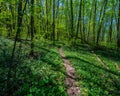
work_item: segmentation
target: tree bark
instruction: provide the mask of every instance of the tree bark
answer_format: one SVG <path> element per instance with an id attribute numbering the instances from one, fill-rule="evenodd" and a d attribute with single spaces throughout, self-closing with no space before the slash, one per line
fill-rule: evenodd
<path id="1" fill-rule="evenodd" d="M 94 11 L 93 24 L 93 41 L 95 44 L 95 32 L 96 22 L 95 24 L 96 20 L 96 16 L 97 4 L 97 0 L 95 0 L 94 3 Z"/>
<path id="2" fill-rule="evenodd" d="M 103 10 L 103 14 L 101 13 L 100 19 L 100 23 L 98 28 L 97 37 L 96 45 L 98 46 L 99 44 L 99 42 L 101 30 L 103 23 L 105 14 L 106 8 L 108 1 L 109 0 L 104 0 L 103 4 L 104 2 Z M 102 11 L 101 10 L 101 12 L 102 12 Z"/>
<path id="3" fill-rule="evenodd" d="M 120 0 L 119 0 L 119 5 L 118 14 L 118 18 L 117 31 L 117 47 L 120 48 Z"/>
<path id="4" fill-rule="evenodd" d="M 55 44 L 55 0 L 53 0 L 53 19 L 52 28 L 53 26 L 52 31 L 53 31 L 52 35 L 53 45 Z"/>
<path id="5" fill-rule="evenodd" d="M 27 3 L 27 0 L 26 1 L 23 11 L 22 8 L 22 2 L 24 1 L 20 0 L 18 2 L 18 13 L 17 26 L 17 30 L 15 38 L 12 52 L 11 56 L 11 60 L 9 66 L 7 77 L 6 86 L 7 84 L 7 89 L 6 96 L 10 96 L 12 94 L 11 91 L 11 84 L 12 84 L 10 79 L 11 77 L 12 68 L 15 66 L 14 63 L 15 54 L 16 46 L 17 42 L 20 37 L 19 38 L 20 35 L 22 23 L 23 15 L 24 10 L 25 11 Z"/>
<path id="6" fill-rule="evenodd" d="M 70 0 L 70 6 L 71 18 L 71 39 L 73 36 L 74 30 L 74 26 L 73 28 L 74 25 L 74 21 L 73 12 L 73 0 Z"/>
<path id="7" fill-rule="evenodd" d="M 31 27 L 31 50 L 30 55 L 33 56 L 34 54 L 34 40 L 33 42 L 34 36 L 34 32 L 35 34 L 34 30 L 35 26 L 34 28 L 34 0 L 31 0 L 31 19 L 30 23 Z"/>

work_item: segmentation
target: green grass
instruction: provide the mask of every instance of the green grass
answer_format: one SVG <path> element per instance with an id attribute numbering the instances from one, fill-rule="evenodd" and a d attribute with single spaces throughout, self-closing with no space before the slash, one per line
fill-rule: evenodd
<path id="1" fill-rule="evenodd" d="M 64 51 L 66 55 L 66 56 L 72 63 L 76 70 L 76 73 L 78 77 L 78 79 L 77 79 L 81 87 L 82 92 L 83 96 L 119 96 L 120 94 L 120 74 L 118 70 L 115 67 L 113 62 L 116 62 L 119 64 L 120 64 L 120 62 L 118 60 L 116 61 L 116 59 L 113 59 L 109 60 L 111 59 L 102 55 L 97 54 L 100 52 L 96 51 L 94 52 L 99 56 L 109 69 L 105 68 L 97 59 L 95 55 L 88 49 L 91 49 L 87 46 L 81 47 L 83 46 L 78 46 L 80 47 L 72 48 L 68 47 L 64 47 Z M 104 52 L 106 52 L 105 50 Z"/>

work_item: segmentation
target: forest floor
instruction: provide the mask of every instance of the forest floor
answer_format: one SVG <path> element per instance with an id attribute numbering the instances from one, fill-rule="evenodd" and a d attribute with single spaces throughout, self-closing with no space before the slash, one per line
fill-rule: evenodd
<path id="1" fill-rule="evenodd" d="M 79 95 L 86 96 L 120 96 L 120 55 L 118 50 L 106 48 L 96 49 L 88 45 L 83 44 L 74 46 L 74 47 L 57 42 L 57 44 L 53 46 L 51 43 L 44 43 L 42 46 L 42 43 L 38 41 L 38 43 L 36 40 L 34 50 L 37 55 L 37 56 L 33 58 L 29 57 L 30 49 L 29 45 L 22 44 L 22 51 L 19 51 L 19 42 L 18 42 L 14 60 L 15 62 L 16 67 L 12 69 L 10 87 L 11 85 L 11 92 L 12 96 L 78 96 L 76 95 L 81 96 Z M 0 38 L 0 75 L 1 73 L 0 82 L 0 96 L 5 96 L 6 92 L 6 78 L 11 55 L 11 53 L 13 46 L 13 41 L 8 39 Z M 15 74 L 17 76 L 14 78 Z"/>
<path id="2" fill-rule="evenodd" d="M 65 65 L 67 77 L 66 78 L 66 83 L 65 81 L 67 88 L 67 92 L 69 96 L 80 96 L 80 88 L 77 84 L 76 79 L 75 81 L 76 77 L 75 72 L 75 68 L 72 67 L 70 61 L 67 59 L 66 59 L 65 55 L 62 50 L 62 48 L 59 48 L 59 51 L 60 55 L 62 58 L 64 62 L 64 67 Z"/>
<path id="3" fill-rule="evenodd" d="M 80 91 L 82 95 L 83 96 L 119 96 L 120 94 L 120 69 L 119 71 L 120 65 L 120 56 L 119 51 L 107 48 L 106 49 L 104 48 L 99 49 L 91 48 L 91 46 L 85 45 L 79 45 L 75 47 L 65 46 L 63 48 L 64 53 L 67 59 L 70 60 L 72 66 L 75 68 L 77 77 L 78 77 L 76 80 L 80 86 L 81 87 Z"/>

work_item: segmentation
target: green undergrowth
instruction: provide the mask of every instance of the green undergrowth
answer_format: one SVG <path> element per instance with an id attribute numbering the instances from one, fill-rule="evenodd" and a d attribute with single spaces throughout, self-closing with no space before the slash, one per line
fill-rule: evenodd
<path id="1" fill-rule="evenodd" d="M 120 56 L 120 53 L 119 55 L 120 51 L 118 50 L 108 49 L 110 50 L 96 50 L 95 52 L 97 55 L 104 63 L 110 70 L 117 73 L 118 75 L 120 72 L 120 58 L 119 60 Z"/>
<path id="2" fill-rule="evenodd" d="M 119 70 L 115 67 L 115 63 L 119 65 L 117 66 L 120 66 L 120 62 L 118 58 L 119 58 L 119 53 L 117 53 L 114 51 L 110 52 L 112 53 L 102 50 L 94 50 L 88 46 L 77 46 L 76 48 L 72 48 L 68 46 L 63 47 L 66 57 L 67 58 L 71 61 L 76 70 L 77 78 L 78 76 L 77 80 L 79 84 L 81 87 L 81 91 L 83 95 L 84 96 L 119 96 L 120 94 L 120 70 Z M 96 56 L 97 56 L 102 60 L 100 61 L 104 62 L 105 66 L 103 66 L 99 60 L 98 60 Z M 108 53 L 107 55 L 105 54 Z"/>
<path id="3" fill-rule="evenodd" d="M 58 52 L 58 48 L 56 47 L 41 45 L 37 41 L 37 44 L 35 44 L 35 48 L 34 48 L 36 56 L 32 57 L 29 56 L 30 48 L 24 44 L 22 46 L 23 53 L 22 51 L 19 58 L 20 58 L 18 61 L 18 55 L 17 50 L 19 53 L 19 47 L 16 51 L 15 56 L 15 60 L 16 67 L 14 68 L 12 68 L 11 79 L 11 92 L 12 96 L 67 96 L 64 82 L 65 78 L 65 69 L 61 58 Z M 10 62 L 11 52 L 13 44 L 13 42 L 9 40 L 6 41 L 7 42 L 5 46 L 2 45 L 5 43 L 1 43 L 2 48 L 6 50 L 4 55 L 4 51 L 2 49 L 0 52 L 0 64 L 1 62 L 0 69 L 0 76 L 1 74 L 0 83 L 0 96 L 4 96 L 6 91 L 6 81 L 8 69 L 8 66 Z M 4 41 L 6 40 L 2 40 Z M 15 73 L 16 71 L 16 75 Z"/>

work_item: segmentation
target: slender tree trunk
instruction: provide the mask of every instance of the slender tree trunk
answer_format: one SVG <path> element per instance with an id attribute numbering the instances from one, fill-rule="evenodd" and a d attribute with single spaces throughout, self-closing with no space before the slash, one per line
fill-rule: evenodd
<path id="1" fill-rule="evenodd" d="M 58 27 L 59 25 L 59 6 L 60 2 L 59 4 L 60 1 L 58 0 L 57 3 L 57 9 L 56 13 L 57 23 L 56 21 Z M 60 36 L 59 32 L 60 33 L 58 29 L 57 31 L 57 42 L 59 39 L 59 34 Z"/>
<path id="2" fill-rule="evenodd" d="M 83 42 L 87 41 L 86 40 L 85 31 L 84 18 L 85 13 L 84 10 L 85 10 L 84 7 L 85 6 L 84 2 L 85 4 L 84 0 L 83 0 L 82 9 L 83 7 L 82 11 L 83 9 L 83 15 L 82 18 L 83 18 L 82 22 L 83 20 L 82 25 L 82 30 L 83 38 Z"/>
<path id="3" fill-rule="evenodd" d="M 35 34 L 34 30 L 35 26 L 34 28 L 34 0 L 31 0 L 31 6 L 32 4 L 31 8 L 32 6 L 31 11 L 31 19 L 30 23 L 31 27 L 31 50 L 30 55 L 33 56 L 34 56 L 34 40 L 33 42 L 34 36 L 34 32 Z"/>
<path id="4" fill-rule="evenodd" d="M 26 1 L 25 5 L 22 11 L 22 2 L 24 1 L 20 0 L 18 2 L 18 13 L 17 26 L 17 30 L 15 38 L 12 52 L 11 56 L 11 60 L 9 66 L 7 77 L 6 85 L 7 89 L 6 87 L 7 91 L 6 89 L 7 93 L 6 91 L 6 96 L 11 96 L 12 92 L 11 94 L 12 90 L 11 87 L 12 83 L 10 79 L 12 78 L 11 73 L 13 72 L 11 71 L 17 70 L 15 69 L 13 70 L 11 69 L 15 67 L 16 68 L 16 67 L 14 63 L 15 54 L 16 46 L 17 42 L 20 37 L 19 38 L 20 35 L 22 23 L 23 13 L 25 11 L 27 3 L 27 0 Z M 16 78 L 16 77 L 12 77 L 14 78 Z"/>
<path id="5" fill-rule="evenodd" d="M 96 22 L 95 24 L 96 20 L 96 16 L 97 4 L 97 0 L 95 0 L 94 3 L 94 11 L 93 24 L 93 41 L 95 44 L 95 32 Z"/>
<path id="6" fill-rule="evenodd" d="M 118 18 L 117 31 L 117 47 L 120 48 L 120 0 L 119 0 L 119 5 L 118 14 Z"/>
<path id="7" fill-rule="evenodd" d="M 78 38 L 78 34 L 80 25 L 81 17 L 81 12 L 82 4 L 82 0 L 81 0 L 79 6 L 79 14 L 77 23 L 76 36 L 76 40 Z"/>
<path id="8" fill-rule="evenodd" d="M 19 0 L 18 5 L 18 21 L 17 19 L 18 23 L 17 25 L 18 27 L 15 38 L 13 50 L 12 49 L 11 61 L 9 67 L 7 79 L 7 90 L 6 95 L 9 96 L 10 96 L 11 92 L 11 87 L 10 89 L 11 85 L 11 81 L 10 81 L 12 69 L 14 65 L 14 59 L 16 46 L 19 34 L 20 34 L 22 22 L 22 0 Z"/>
<path id="9" fill-rule="evenodd" d="M 47 33 L 48 31 L 48 0 L 46 0 L 46 34 L 49 34 Z"/>
<path id="10" fill-rule="evenodd" d="M 71 16 L 70 14 L 71 18 L 71 39 L 73 37 L 74 29 L 73 25 L 74 27 L 74 23 L 73 10 L 73 0 L 70 0 L 70 8 Z"/>
<path id="11" fill-rule="evenodd" d="M 52 36 L 53 44 L 54 46 L 55 42 L 55 0 L 53 0 L 53 21 L 52 25 L 53 29 L 52 30 L 53 32 L 52 34 L 53 38 Z"/>
<path id="12" fill-rule="evenodd" d="M 70 1 L 66 0 L 66 7 L 64 8 L 66 8 L 64 13 L 66 16 L 66 31 L 68 34 L 67 33 L 67 38 L 69 41 L 71 36 L 70 23 L 70 17 L 69 12 L 70 14 L 69 6 L 69 2 Z"/>
<path id="13" fill-rule="evenodd" d="M 79 6 L 79 14 L 77 23 L 76 36 L 76 40 L 78 37 L 78 33 L 80 30 L 81 40 L 81 44 L 83 41 L 83 36 L 82 32 L 83 34 L 82 29 L 82 2 L 84 1 L 81 0 Z"/>
<path id="14" fill-rule="evenodd" d="M 87 42 L 89 42 L 89 41 L 90 37 L 89 39 L 91 31 L 91 26 L 90 25 L 91 23 L 92 11 L 91 9 L 90 14 L 88 25 L 88 33 L 87 38 Z"/>
<path id="15" fill-rule="evenodd" d="M 81 16 L 79 17 L 81 17 L 80 24 L 80 31 L 81 39 L 81 43 L 83 43 L 83 34 L 82 30 L 83 32 L 82 27 L 82 12 L 83 0 L 81 0 L 81 5 L 80 3 L 81 7 L 80 5 L 81 9 L 80 7 L 81 12 Z"/>
<path id="16" fill-rule="evenodd" d="M 108 1 L 109 0 L 104 0 L 103 4 L 104 2 L 103 10 L 103 14 L 101 13 L 100 19 L 100 23 L 98 29 L 97 36 L 97 40 L 96 45 L 99 45 L 99 42 L 101 30 L 103 23 L 105 14 L 106 8 Z"/>
<path id="17" fill-rule="evenodd" d="M 112 42 L 112 33 L 113 27 L 112 29 L 113 21 L 113 15 L 112 13 L 111 20 L 109 30 L 108 42 Z"/>

